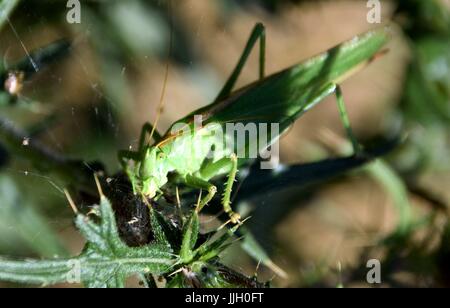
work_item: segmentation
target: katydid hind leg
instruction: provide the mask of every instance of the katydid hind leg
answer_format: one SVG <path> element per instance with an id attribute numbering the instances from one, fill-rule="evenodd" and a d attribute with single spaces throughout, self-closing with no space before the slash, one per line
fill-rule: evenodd
<path id="1" fill-rule="evenodd" d="M 119 161 L 124 169 L 127 165 L 128 167 L 128 161 L 130 160 L 137 161 L 135 162 L 140 161 L 140 152 L 136 152 L 132 151 L 123 150 L 118 152 L 118 157 Z"/>
<path id="2" fill-rule="evenodd" d="M 259 65 L 259 76 L 262 80 L 265 76 L 265 69 L 266 37 L 265 26 L 261 23 L 257 23 L 254 28 L 252 32 L 245 48 L 235 68 L 227 81 L 217 97 L 215 101 L 216 102 L 220 101 L 230 95 L 252 51 L 256 43 L 259 39 L 260 44 Z"/>
<path id="3" fill-rule="evenodd" d="M 341 87 L 337 84 L 336 87 L 335 93 L 339 112 L 340 117 L 346 131 L 347 135 L 350 140 L 352 144 L 353 150 L 353 154 L 355 155 L 359 155 L 363 152 L 362 151 L 361 147 L 356 138 L 351 127 L 351 126 L 348 114 L 346 109 L 342 91 Z"/>

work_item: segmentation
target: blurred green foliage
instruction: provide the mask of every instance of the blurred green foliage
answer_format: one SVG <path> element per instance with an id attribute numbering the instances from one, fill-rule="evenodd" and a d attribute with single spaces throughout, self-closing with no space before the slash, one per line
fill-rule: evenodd
<path id="1" fill-rule="evenodd" d="M 403 98 L 400 107 L 400 114 L 406 130 L 410 135 L 409 141 L 405 147 L 404 155 L 399 156 L 396 162 L 403 172 L 413 176 L 418 176 L 423 172 L 434 170 L 449 170 L 450 140 L 450 33 L 450 15 L 449 10 L 441 5 L 439 1 L 399 1 L 398 14 L 406 14 L 407 18 L 404 26 L 406 34 L 409 36 L 412 53 L 412 59 L 408 71 Z"/>
<path id="2" fill-rule="evenodd" d="M 448 203 L 420 183 L 424 175 L 446 173 L 450 168 L 450 12 L 436 0 L 392 0 L 396 6 L 395 19 L 404 30 L 411 52 L 411 59 L 404 84 L 404 91 L 391 127 L 401 126 L 401 132 L 407 134 L 406 140 L 388 160 L 389 165 L 371 165 L 364 171 L 386 185 L 385 190 L 390 191 L 399 210 L 400 223 L 394 233 L 382 239 L 372 248 L 365 250 L 357 267 L 345 269 L 342 284 L 347 285 L 364 277 L 366 260 L 381 251 L 385 282 L 392 286 L 448 285 L 449 245 Z M 99 83 L 96 87 L 96 113 L 88 107 L 78 113 L 87 121 L 83 125 L 84 137 L 67 147 L 69 152 L 104 161 L 111 171 L 117 169 L 115 154 L 122 141 L 117 122 L 126 118 L 133 100 L 132 85 L 133 79 L 123 72 L 125 65 L 130 74 L 138 74 L 143 58 L 165 59 L 172 31 L 173 46 L 171 60 L 177 65 L 197 72 L 205 79 L 210 78 L 202 69 L 204 58 L 190 43 L 192 35 L 177 18 L 170 14 L 166 1 L 87 1 L 83 6 L 83 23 L 77 26 L 68 25 L 65 21 L 65 5 L 58 6 L 51 0 L 34 0 L 20 1 L 2 0 L 0 4 L 0 28 L 7 29 L 7 17 L 17 5 L 16 13 L 10 17 L 19 33 L 32 33 L 44 25 L 54 25 L 60 36 L 74 37 L 74 44 L 86 37 L 99 67 Z M 42 193 L 42 189 L 52 187 L 46 181 L 36 180 L 27 185 L 19 182 L 27 182 L 12 175 L 17 168 L 15 153 L 6 153 L 0 144 L 0 210 L 0 251 L 6 255 L 43 256 L 63 255 L 65 251 L 52 228 L 61 228 L 61 224 L 50 224 L 53 220 L 67 215 L 66 209 L 60 209 L 65 197 L 60 193 Z M 256 236 L 244 243 L 270 266 L 276 247 L 273 228 L 296 207 L 335 180 L 340 179 L 345 171 L 366 162 L 350 159 L 323 161 L 316 164 L 299 165 L 270 174 L 251 173 L 242 186 L 241 205 L 243 209 L 249 206 L 256 209 L 253 218 L 247 225 Z M 272 18 L 283 18 L 279 13 L 286 3 L 295 4 L 303 1 L 249 0 L 245 1 L 221 0 L 216 3 L 222 8 L 225 21 L 227 15 L 258 5 L 272 13 Z M 25 104 L 9 104 L 15 100 L 0 90 L 0 105 L 5 114 L 20 114 L 15 117 L 26 124 L 29 117 L 20 115 L 28 110 L 17 111 L 16 107 L 30 106 L 31 99 L 20 97 L 16 100 Z M 318 265 L 317 271 L 299 281 L 299 285 L 335 286 L 327 281 L 330 271 L 322 271 Z M 432 212 L 422 217 L 411 211 L 409 200 L 411 196 L 418 196 L 428 202 Z M 287 175 L 281 186 L 298 185 L 303 188 L 293 192 L 279 192 L 279 187 L 271 180 Z M 407 271 L 416 278 L 409 284 L 396 281 L 395 274 Z M 258 200 L 253 199 L 260 191 L 254 187 L 263 187 L 268 193 Z M 418 232 L 427 233 L 426 239 L 418 242 L 414 239 Z M 33 96 L 44 90 L 47 86 L 34 86 Z M 5 76 L 5 61 L 0 61 L 3 83 Z M 210 272 L 216 272 L 221 265 L 211 264 Z M 436 180 L 431 186 L 447 185 Z M 438 238 L 438 244 L 433 246 L 432 238 Z M 266 250 L 259 251 L 261 241 Z M 183 286 L 186 281 L 173 281 Z M 389 138 L 393 128 L 383 138 Z M 208 80 L 199 83 L 211 85 Z M 206 89 L 212 93 L 218 89 Z M 281 206 L 273 208 L 275 202 Z"/>

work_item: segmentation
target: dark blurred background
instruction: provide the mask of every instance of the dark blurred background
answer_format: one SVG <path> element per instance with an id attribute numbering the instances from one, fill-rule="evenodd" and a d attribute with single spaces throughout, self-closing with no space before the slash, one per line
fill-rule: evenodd
<path id="1" fill-rule="evenodd" d="M 274 73 L 378 25 L 367 23 L 367 1 L 184 0 L 171 2 L 143 0 L 112 1 L 81 1 L 82 24 L 68 24 L 66 1 L 27 0 L 20 3 L 0 34 L 1 67 L 6 67 L 27 55 L 23 49 L 31 51 L 63 37 L 73 43 L 69 54 L 59 59 L 27 81 L 16 102 L 0 95 L 0 115 L 31 131 L 50 148 L 71 157 L 91 161 L 102 161 L 110 174 L 118 170 L 117 150 L 136 146 L 140 127 L 147 121 L 154 121 L 164 79 L 166 63 L 170 64 L 165 108 L 159 126 L 162 132 L 175 120 L 213 100 L 236 63 L 256 22 L 263 22 L 267 29 L 267 71 Z M 391 25 L 392 35 L 388 53 L 342 85 L 352 125 L 360 141 L 371 141 L 401 135 L 404 139 L 401 145 L 383 161 L 379 161 L 334 180 L 315 185 L 305 192 L 287 191 L 280 194 L 264 196 L 259 201 L 261 219 L 252 222 L 252 230 L 258 234 L 275 262 L 289 274 L 288 279 L 274 278 L 274 285 L 280 286 L 367 286 L 363 272 L 367 259 L 378 258 L 382 260 L 384 286 L 422 286 L 447 285 L 449 270 L 448 214 L 450 174 L 450 32 L 449 1 L 382 1 L 382 23 Z M 78 253 L 84 243 L 72 226 L 72 215 L 59 182 L 50 175 L 32 169 L 28 162 L 20 159 L 0 147 L 0 255 L 23 257 Z M 282 140 L 280 153 L 283 163 L 306 163 L 349 153 L 349 146 L 332 97 L 306 114 Z M 256 271 L 256 264 L 237 244 L 226 257 L 230 265 L 250 275 Z M 258 79 L 258 66 L 256 52 L 239 79 L 239 87 Z M 274 221 L 267 219 L 277 202 L 290 203 L 290 207 Z M 265 268 L 259 270 L 261 279 L 271 279 L 273 274 Z M 169 51 L 171 32 L 173 36 L 173 48 Z"/>

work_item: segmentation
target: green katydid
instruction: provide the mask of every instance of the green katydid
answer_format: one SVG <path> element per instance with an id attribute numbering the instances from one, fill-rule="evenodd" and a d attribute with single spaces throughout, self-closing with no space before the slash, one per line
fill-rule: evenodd
<path id="1" fill-rule="evenodd" d="M 239 165 L 245 163 L 246 157 L 237 157 L 236 151 L 248 151 L 257 138 L 240 145 L 245 149 L 238 149 L 224 145 L 224 137 L 214 133 L 219 129 L 223 129 L 227 123 L 237 121 L 247 124 L 276 123 L 279 127 L 279 133 L 267 135 L 268 140 L 262 147 L 267 147 L 278 139 L 281 133 L 285 132 L 302 114 L 331 94 L 336 94 L 340 116 L 354 147 L 355 154 L 360 153 L 360 149 L 353 135 L 345 108 L 341 89 L 338 84 L 350 75 L 370 62 L 380 54 L 380 50 L 388 40 L 388 31 L 384 28 L 365 33 L 335 47 L 315 57 L 265 78 L 265 27 L 261 24 L 256 24 L 237 66 L 213 103 L 190 114 L 174 123 L 164 135 L 159 134 L 151 124 L 147 123 L 143 126 L 137 151 L 120 151 L 119 156 L 120 162 L 130 179 L 135 193 L 140 193 L 146 197 L 153 198 L 162 194 L 161 189 L 168 181 L 168 174 L 174 172 L 186 186 L 207 191 L 197 207 L 198 212 L 213 198 L 218 189 L 209 181 L 216 176 L 228 175 L 222 201 L 223 208 L 230 218 L 229 222 L 238 223 L 241 216 L 232 210 L 230 203 L 232 188 Z M 260 44 L 259 65 L 260 80 L 236 92 L 232 92 L 236 82 L 252 50 L 258 40 Z M 202 116 L 204 127 L 198 128 L 194 119 L 197 114 Z M 155 141 L 151 145 L 147 143 L 147 134 Z M 264 150 L 258 144 L 258 151 Z"/>

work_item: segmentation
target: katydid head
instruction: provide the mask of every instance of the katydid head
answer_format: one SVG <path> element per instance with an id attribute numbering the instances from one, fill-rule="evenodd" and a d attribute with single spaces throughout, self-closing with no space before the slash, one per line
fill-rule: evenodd
<path id="1" fill-rule="evenodd" d="M 158 147 L 149 147 L 140 166 L 140 170 L 139 171 L 142 182 L 142 192 L 147 196 L 151 198 L 155 197 L 158 192 L 159 192 L 161 187 L 168 182 L 167 175 L 168 173 L 166 159 L 166 154 Z"/>

